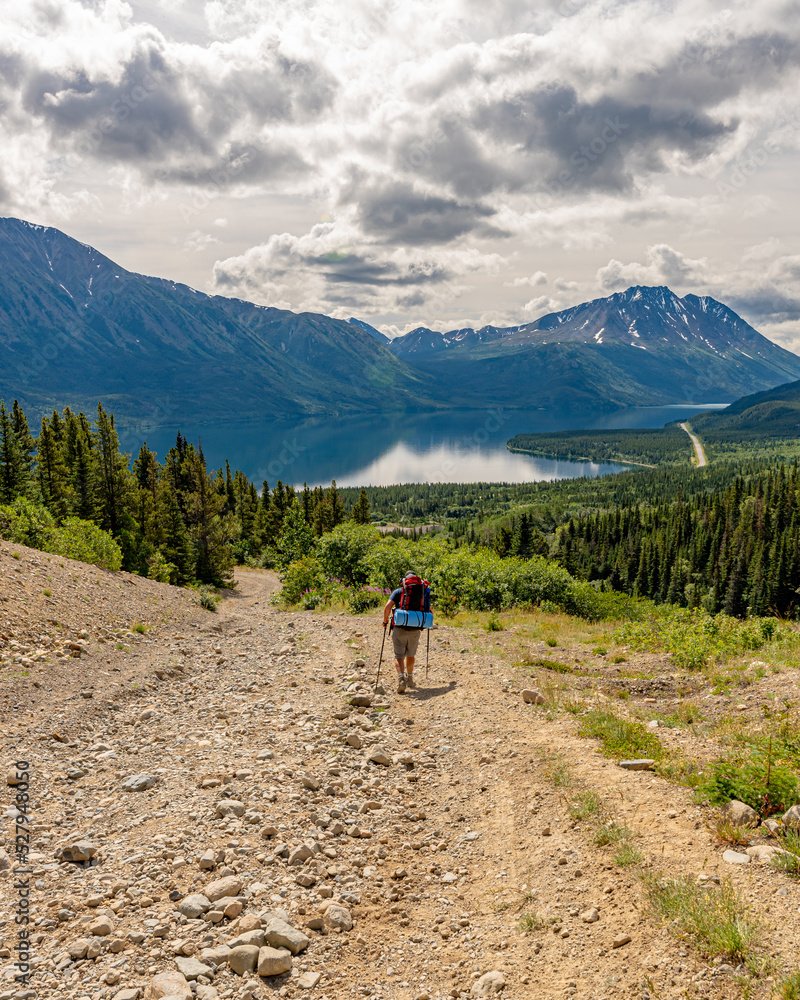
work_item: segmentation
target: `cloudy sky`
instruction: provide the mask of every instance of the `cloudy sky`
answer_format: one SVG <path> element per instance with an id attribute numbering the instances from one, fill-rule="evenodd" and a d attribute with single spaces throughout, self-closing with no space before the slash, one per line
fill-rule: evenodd
<path id="1" fill-rule="evenodd" d="M 514 324 L 639 282 L 720 297 L 773 339 L 800 352 L 800 205 L 798 201 L 800 130 L 800 2 L 756 0 L 724 6 L 699 0 L 246 0 L 83 0 L 0 0 L 0 213 L 59 227 L 131 269 L 180 280 L 199 288 L 276 306 L 365 319 L 392 335 L 422 324 L 441 329 L 488 323 Z"/>

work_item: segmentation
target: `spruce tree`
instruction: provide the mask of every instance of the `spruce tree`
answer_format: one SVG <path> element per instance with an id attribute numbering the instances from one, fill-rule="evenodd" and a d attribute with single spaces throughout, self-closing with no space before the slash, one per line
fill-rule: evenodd
<path id="1" fill-rule="evenodd" d="M 359 499 L 352 509 L 351 516 L 353 521 L 358 524 L 367 525 L 371 523 L 370 510 L 370 504 L 365 490 L 363 487 L 360 491 Z"/>

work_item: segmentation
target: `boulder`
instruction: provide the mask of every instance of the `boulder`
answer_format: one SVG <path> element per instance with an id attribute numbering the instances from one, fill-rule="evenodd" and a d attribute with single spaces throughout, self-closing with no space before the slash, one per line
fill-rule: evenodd
<path id="1" fill-rule="evenodd" d="M 747 854 L 746 854 L 732 850 L 727 850 L 723 852 L 723 859 L 726 863 L 744 865 L 751 863 L 751 857 Z"/>
<path id="2" fill-rule="evenodd" d="M 307 948 L 311 940 L 303 933 L 293 927 L 288 923 L 279 918 L 274 918 L 269 921 L 264 932 L 267 944 L 275 948 L 288 949 L 292 954 L 296 955 Z"/>
<path id="3" fill-rule="evenodd" d="M 231 948 L 225 945 L 219 945 L 212 947 L 203 949 L 200 953 L 200 958 L 202 962 L 211 964 L 213 966 L 219 966 L 227 963 L 230 954 Z"/>
<path id="4" fill-rule="evenodd" d="M 179 957 L 175 958 L 175 963 L 178 970 L 188 981 L 195 980 L 200 976 L 209 976 L 213 975 L 213 969 L 209 966 L 198 960 L 192 957 Z"/>
<path id="5" fill-rule="evenodd" d="M 786 828 L 793 829 L 800 829 L 800 804 L 794 804 L 783 814 L 783 823 Z"/>
<path id="6" fill-rule="evenodd" d="M 266 977 L 281 975 L 292 970 L 292 955 L 288 949 L 276 949 L 268 946 L 260 949 L 258 956 L 257 969 L 259 976 Z"/>
<path id="7" fill-rule="evenodd" d="M 154 976 L 147 989 L 147 1000 L 161 1000 L 166 997 L 176 997 L 182 1000 L 193 1000 L 193 994 L 188 982 L 182 974 L 176 971 L 167 971 Z"/>
<path id="8" fill-rule="evenodd" d="M 541 693 L 533 689 L 527 689 L 522 691 L 523 702 L 527 704 L 545 704 L 545 699 L 541 694 Z"/>
<path id="9" fill-rule="evenodd" d="M 376 745 L 371 748 L 367 755 L 367 760 L 373 763 L 388 767 L 391 763 L 391 758 L 384 749 Z"/>
<path id="10" fill-rule="evenodd" d="M 202 892 L 208 899 L 212 903 L 227 897 L 233 897 L 238 896 L 242 889 L 242 880 L 235 876 L 226 876 L 208 884 Z"/>
<path id="11" fill-rule="evenodd" d="M 130 792 L 138 792 L 149 789 L 155 786 L 160 780 L 158 776 L 150 773 L 139 773 L 128 777 L 124 779 L 121 786 L 122 790 Z"/>
<path id="12" fill-rule="evenodd" d="M 307 844 L 302 844 L 292 850 L 287 861 L 289 866 L 298 866 L 303 864 L 308 859 L 314 856 L 314 852 Z"/>
<path id="13" fill-rule="evenodd" d="M 259 948 L 264 947 L 267 943 L 264 931 L 260 929 L 252 929 L 238 935 L 238 936 L 227 943 L 230 949 L 244 945 L 254 945 Z"/>
<path id="14" fill-rule="evenodd" d="M 477 997 L 485 997 L 499 993 L 506 987 L 506 980 L 501 972 L 495 970 L 486 973 L 477 980 L 473 985 L 471 991 L 472 996 Z"/>
<path id="15" fill-rule="evenodd" d="M 758 826 L 759 822 L 759 817 L 757 812 L 748 805 L 738 800 L 732 800 L 721 807 L 721 813 L 725 819 L 737 826 L 752 827 Z"/>
<path id="16" fill-rule="evenodd" d="M 178 905 L 177 910 L 189 919 L 196 919 L 211 908 L 211 902 L 205 894 L 197 893 L 192 893 L 184 898 Z"/>
<path id="17" fill-rule="evenodd" d="M 259 949 L 256 945 L 241 945 L 231 949 L 228 958 L 228 964 L 231 970 L 241 977 L 248 973 L 254 971 L 258 963 Z"/>
<path id="18" fill-rule="evenodd" d="M 67 954 L 74 960 L 78 960 L 83 958 L 86 956 L 90 943 L 88 939 L 84 938 L 79 938 L 67 944 Z"/>
<path id="19" fill-rule="evenodd" d="M 345 907 L 338 904 L 333 904 L 327 907 L 323 918 L 324 924 L 328 929 L 350 931 L 354 925 L 350 911 Z"/>
<path id="20" fill-rule="evenodd" d="M 779 847 L 774 845 L 757 845 L 746 848 L 747 855 L 752 859 L 761 863 L 768 863 L 776 856 L 787 853 Z"/>
<path id="21" fill-rule="evenodd" d="M 216 815 L 221 818 L 240 817 L 244 815 L 245 811 L 245 806 L 242 802 L 232 799 L 223 799 L 215 806 Z"/>
<path id="22" fill-rule="evenodd" d="M 99 937 L 104 937 L 110 935 L 114 929 L 114 923 L 111 917 L 104 915 L 95 919 L 89 924 L 88 929 L 92 935 Z"/>
<path id="23" fill-rule="evenodd" d="M 89 841 L 83 839 L 82 841 L 72 842 L 60 848 L 57 856 L 62 860 L 75 863 L 88 861 L 97 854 L 98 847 Z"/>

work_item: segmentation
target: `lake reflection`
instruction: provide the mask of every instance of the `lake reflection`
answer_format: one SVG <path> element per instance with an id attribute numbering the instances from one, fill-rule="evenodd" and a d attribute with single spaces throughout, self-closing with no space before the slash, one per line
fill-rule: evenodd
<path id="1" fill-rule="evenodd" d="M 605 463 L 559 461 L 509 453 L 505 442 L 515 434 L 586 428 L 655 427 L 717 406 L 703 403 L 680 406 L 631 408 L 611 413 L 497 409 L 436 414 L 339 418 L 197 427 L 190 425 L 120 430 L 122 449 L 135 454 L 144 439 L 161 460 L 175 441 L 178 430 L 191 441 L 201 443 L 210 468 L 224 467 L 225 459 L 259 485 L 265 479 L 272 485 L 279 479 L 292 484 L 327 485 L 334 477 L 340 485 L 387 485 L 410 482 L 527 482 L 600 475 L 621 470 L 622 466 Z"/>

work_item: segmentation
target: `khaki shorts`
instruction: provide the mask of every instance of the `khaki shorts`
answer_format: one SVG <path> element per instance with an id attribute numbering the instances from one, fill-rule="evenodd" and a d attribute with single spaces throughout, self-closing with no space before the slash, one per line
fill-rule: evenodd
<path id="1" fill-rule="evenodd" d="M 395 657 L 401 659 L 409 656 L 415 658 L 421 633 L 420 629 L 408 629 L 401 627 L 395 627 L 392 632 L 393 645 L 393 649 Z"/>

